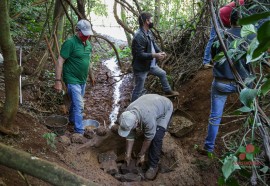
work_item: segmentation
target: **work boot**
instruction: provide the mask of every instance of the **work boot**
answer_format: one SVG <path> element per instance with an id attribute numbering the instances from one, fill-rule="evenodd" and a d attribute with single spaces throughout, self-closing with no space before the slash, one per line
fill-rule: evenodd
<path id="1" fill-rule="evenodd" d="M 169 97 L 178 96 L 179 96 L 179 93 L 177 91 L 173 91 L 171 90 L 166 92 L 165 91 L 165 96 Z"/>
<path id="2" fill-rule="evenodd" d="M 158 171 L 158 167 L 154 168 L 151 167 L 146 171 L 145 176 L 148 180 L 153 180 L 156 176 Z"/>
<path id="3" fill-rule="evenodd" d="M 204 64 L 203 67 L 203 69 L 206 69 L 213 68 L 213 65 L 209 64 Z"/>

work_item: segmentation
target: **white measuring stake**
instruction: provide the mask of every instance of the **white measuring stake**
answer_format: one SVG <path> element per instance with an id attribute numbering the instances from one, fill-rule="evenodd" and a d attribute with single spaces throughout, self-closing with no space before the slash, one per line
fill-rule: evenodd
<path id="1" fill-rule="evenodd" d="M 20 73 L 19 82 L 19 103 L 22 104 L 22 78 Z M 22 65 L 22 48 L 20 45 L 20 54 L 19 58 L 20 56 L 19 62 L 20 68 Z"/>

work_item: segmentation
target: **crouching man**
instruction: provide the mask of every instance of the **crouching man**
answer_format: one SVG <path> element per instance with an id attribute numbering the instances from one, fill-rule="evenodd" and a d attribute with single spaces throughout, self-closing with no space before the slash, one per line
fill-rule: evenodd
<path id="1" fill-rule="evenodd" d="M 126 137 L 126 155 L 125 160 L 128 166 L 131 159 L 131 155 L 134 142 L 135 132 L 135 128 L 140 128 L 144 133 L 145 138 L 142 146 L 140 151 L 138 155 L 138 159 L 136 165 L 142 164 L 145 160 L 145 153 L 149 148 L 148 156 L 149 164 L 149 168 L 145 175 L 146 178 L 152 180 L 154 179 L 158 171 L 158 163 L 160 158 L 162 147 L 163 139 L 169 122 L 173 111 L 173 105 L 171 101 L 166 97 L 155 94 L 147 94 L 140 97 L 135 101 L 130 104 L 125 111 L 121 114 L 120 119 L 120 125 L 118 130 L 118 134 L 123 137 Z"/>

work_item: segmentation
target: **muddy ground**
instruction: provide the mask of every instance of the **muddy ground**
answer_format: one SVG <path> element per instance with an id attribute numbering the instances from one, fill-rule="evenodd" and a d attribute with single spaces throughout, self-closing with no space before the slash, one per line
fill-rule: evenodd
<path id="1" fill-rule="evenodd" d="M 124 183 L 117 180 L 112 176 L 100 169 L 97 156 L 102 152 L 110 150 L 114 150 L 117 155 L 123 155 L 124 147 L 124 140 L 115 134 L 112 134 L 113 138 L 102 141 L 102 143 L 93 147 L 88 146 L 81 148 L 81 144 L 77 144 L 73 143 L 69 145 L 59 142 L 56 144 L 57 148 L 55 150 L 49 147 L 42 135 L 50 131 L 43 125 L 42 119 L 38 118 L 30 109 L 26 109 L 21 106 L 17 115 L 15 124 L 20 127 L 20 134 L 16 137 L 0 136 L 0 142 L 12 146 L 17 149 L 23 150 L 36 156 L 57 164 L 77 174 L 102 185 L 186 185 L 194 185 L 198 186 L 203 185 L 211 186 L 217 185 L 217 180 L 220 175 L 220 165 L 217 160 L 212 160 L 199 154 L 193 147 L 197 145 L 202 145 L 206 134 L 207 123 L 210 107 L 210 88 L 212 80 L 212 72 L 210 68 L 207 70 L 200 70 L 191 80 L 180 86 L 178 90 L 181 95 L 177 98 L 172 100 L 174 104 L 175 109 L 179 109 L 189 115 L 193 120 L 195 124 L 194 130 L 188 134 L 180 138 L 173 137 L 168 133 L 165 138 L 163 146 L 163 154 L 160 162 L 174 168 L 173 171 L 166 173 L 159 173 L 154 181 L 148 181 Z M 85 102 L 85 119 L 94 119 L 107 126 L 110 124 L 109 115 L 112 109 L 113 80 L 107 77 L 108 69 L 101 63 L 96 72 L 97 83 L 93 88 L 88 84 L 86 89 Z M 17 171 L 0 165 L 0 185 L 20 186 L 27 185 L 23 178 L 19 175 Z M 132 75 L 124 82 L 121 88 L 120 113 L 129 103 L 133 82 Z M 223 142 L 220 137 L 229 132 L 235 130 L 235 126 L 229 125 L 221 126 L 216 147 L 216 152 L 217 156 L 221 155 L 224 148 Z M 49 184 L 27 175 L 26 177 L 31 185 L 49 185 Z M 231 96 L 228 100 L 226 108 L 230 108 L 231 105 L 235 105 L 236 96 Z M 1 84 L 0 95 L 0 101 L 4 100 L 3 84 Z M 60 109 L 54 113 L 63 115 L 63 111 Z M 69 136 L 71 131 L 67 131 L 65 135 Z M 29 93 L 26 89 L 24 95 Z"/>

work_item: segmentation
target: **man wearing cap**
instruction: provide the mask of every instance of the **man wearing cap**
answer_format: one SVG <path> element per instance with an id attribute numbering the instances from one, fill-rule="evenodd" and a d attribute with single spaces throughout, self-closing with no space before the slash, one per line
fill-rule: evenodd
<path id="1" fill-rule="evenodd" d="M 138 165 L 144 162 L 145 154 L 149 148 L 148 156 L 149 164 L 149 168 L 145 174 L 146 178 L 151 180 L 155 178 L 158 170 L 158 164 L 161 152 L 163 139 L 164 136 L 173 111 L 173 105 L 171 101 L 166 97 L 155 94 L 147 94 L 140 97 L 135 101 L 130 104 L 125 111 L 121 114 L 120 119 L 120 125 L 118 130 L 118 134 L 123 137 L 126 137 L 126 155 L 125 159 L 128 166 L 131 159 L 131 155 L 134 142 L 135 132 L 135 128 L 140 128 L 144 133 L 145 138 L 142 146 L 140 151 L 138 155 L 137 165 Z"/>
<path id="2" fill-rule="evenodd" d="M 88 39 L 93 33 L 90 22 L 86 20 L 82 19 L 77 23 L 76 28 L 76 34 L 65 41 L 62 45 L 60 55 L 57 62 L 55 69 L 56 70 L 55 83 L 54 88 L 59 92 L 63 91 L 62 90 L 61 76 L 67 88 L 67 92 L 69 97 L 71 101 L 69 112 L 69 121 L 74 124 L 74 131 L 78 136 L 82 138 L 84 131 L 82 121 L 83 117 L 82 115 L 84 106 L 83 99 L 88 74 L 89 70 L 90 62 L 92 51 L 92 47 Z M 93 76 L 90 76 L 93 85 L 94 81 Z"/>

